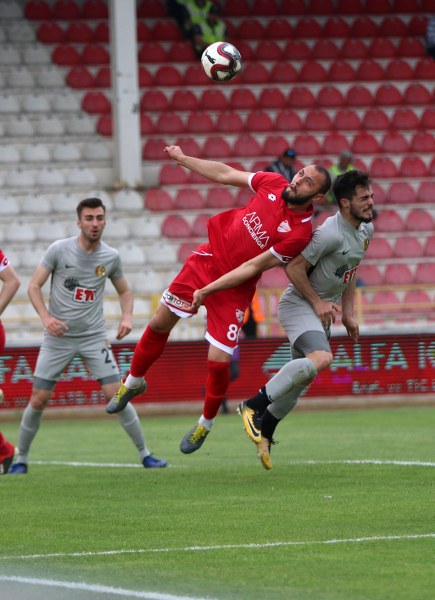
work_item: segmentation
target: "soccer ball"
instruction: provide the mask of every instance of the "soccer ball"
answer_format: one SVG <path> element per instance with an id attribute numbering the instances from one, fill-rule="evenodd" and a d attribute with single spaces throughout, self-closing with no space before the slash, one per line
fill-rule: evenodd
<path id="1" fill-rule="evenodd" d="M 207 76 L 212 79 L 219 82 L 231 80 L 239 73 L 242 67 L 242 61 L 240 53 L 235 46 L 227 42 L 215 42 L 207 47 L 202 54 L 201 61 L 203 68 Z"/>

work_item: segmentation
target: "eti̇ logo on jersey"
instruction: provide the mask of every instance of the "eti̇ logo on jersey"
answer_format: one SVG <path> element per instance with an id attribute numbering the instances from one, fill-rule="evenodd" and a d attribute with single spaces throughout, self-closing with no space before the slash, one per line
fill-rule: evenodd
<path id="1" fill-rule="evenodd" d="M 80 287 L 76 287 L 73 292 L 73 297 L 74 301 L 82 303 L 93 303 L 96 298 L 96 290 Z"/>
<path id="2" fill-rule="evenodd" d="M 96 267 L 95 272 L 98 277 L 104 277 L 106 273 L 106 270 L 104 266 L 102 265 L 100 265 Z"/>

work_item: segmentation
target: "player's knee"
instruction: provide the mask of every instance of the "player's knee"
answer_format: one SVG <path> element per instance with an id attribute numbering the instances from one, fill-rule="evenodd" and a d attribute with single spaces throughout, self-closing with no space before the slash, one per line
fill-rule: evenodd
<path id="1" fill-rule="evenodd" d="M 30 399 L 30 403 L 33 409 L 38 410 L 44 410 L 46 407 L 51 397 L 51 391 L 43 390 L 36 390 L 38 389 L 32 391 L 32 394 Z"/>
<path id="2" fill-rule="evenodd" d="M 315 366 L 318 372 L 319 372 L 330 367 L 332 363 L 333 357 L 333 353 L 323 350 L 319 350 L 312 353 L 308 356 Z"/>

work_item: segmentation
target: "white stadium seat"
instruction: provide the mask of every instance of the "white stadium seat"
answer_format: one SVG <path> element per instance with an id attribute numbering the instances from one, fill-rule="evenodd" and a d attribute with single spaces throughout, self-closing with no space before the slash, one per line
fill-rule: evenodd
<path id="1" fill-rule="evenodd" d="M 143 196 L 138 192 L 134 190 L 121 190 L 115 193 L 114 200 L 114 207 L 118 210 L 143 210 L 144 206 Z"/>
<path id="2" fill-rule="evenodd" d="M 35 74 L 37 85 L 42 88 L 62 88 L 65 84 L 65 77 L 61 70 L 57 67 L 51 65 L 45 66 Z"/>
<path id="3" fill-rule="evenodd" d="M 160 237 L 160 228 L 161 224 L 159 219 L 155 218 L 157 217 L 152 218 L 148 216 L 143 215 L 134 219 L 131 226 L 131 231 L 133 235 L 137 238 L 142 239 L 156 239 Z"/>
<path id="4" fill-rule="evenodd" d="M 154 265 L 158 265 L 169 266 L 174 265 L 177 261 L 177 251 L 175 246 L 170 245 L 160 241 L 153 244 L 147 251 L 148 260 L 149 264 Z"/>
<path id="5" fill-rule="evenodd" d="M 4 28 L 0 26 L 0 44 L 4 44 L 7 40 L 7 37 L 5 33 Z"/>
<path id="6" fill-rule="evenodd" d="M 41 259 L 46 248 L 46 245 L 42 246 L 38 245 L 32 245 L 26 247 L 21 253 L 21 264 L 28 269 L 32 270 L 39 265 Z"/>
<path id="7" fill-rule="evenodd" d="M 2 216 L 15 215 L 19 214 L 21 210 L 19 202 L 17 198 L 11 195 L 6 195 L 0 194 L 0 200 L 1 212 Z"/>
<path id="8" fill-rule="evenodd" d="M 35 180 L 35 184 L 41 187 L 50 187 L 61 186 L 65 185 L 65 178 L 62 172 L 58 170 L 51 167 L 44 167 L 38 171 Z"/>
<path id="9" fill-rule="evenodd" d="M 10 223 L 10 224 L 5 230 L 5 237 L 6 241 L 15 243 L 18 242 L 33 242 L 36 238 L 36 234 L 34 228 L 30 224 L 26 222 L 21 220 L 17 220 Z"/>
<path id="10" fill-rule="evenodd" d="M 22 19 L 23 15 L 23 11 L 22 4 L 16 0 L 3 0 L 0 3 L 0 20 L 11 20 L 18 19 L 16 20 Z"/>
<path id="11" fill-rule="evenodd" d="M 52 210 L 57 213 L 65 213 L 73 215 L 75 212 L 76 207 L 79 201 L 77 195 L 69 192 L 63 192 L 51 198 L 51 202 L 50 202 Z"/>
<path id="12" fill-rule="evenodd" d="M 35 112 L 50 112 L 51 109 L 49 99 L 44 95 L 36 93 L 32 93 L 25 96 L 22 101 L 22 109 L 26 112 L 30 113 Z"/>
<path id="13" fill-rule="evenodd" d="M 127 222 L 123 219 L 114 217 L 116 218 L 108 218 L 105 229 L 105 236 L 114 240 L 121 240 L 130 239 L 130 231 Z"/>
<path id="14" fill-rule="evenodd" d="M 25 20 L 21 20 L 12 24 L 8 29 L 8 33 L 7 31 L 9 41 L 13 43 L 34 43 L 36 39 L 35 32 L 34 28 Z"/>
<path id="15" fill-rule="evenodd" d="M 63 92 L 54 95 L 52 99 L 52 105 L 53 111 L 62 113 L 69 112 L 76 112 L 80 111 L 80 101 L 78 97 L 70 93 Z"/>
<path id="16" fill-rule="evenodd" d="M 0 94 L 0 114 L 5 113 L 20 113 L 21 109 L 18 99 L 14 96 L 7 94 Z M 0 51 L 1 54 L 1 48 Z"/>
<path id="17" fill-rule="evenodd" d="M 119 245 L 118 249 L 122 261 L 125 266 L 130 265 L 143 265 L 146 261 L 146 257 L 145 253 L 141 247 L 136 244 L 132 243 L 125 243 L 127 244 Z"/>
<path id="18" fill-rule="evenodd" d="M 3 183 L 4 187 L 17 188 L 32 188 L 35 184 L 35 178 L 32 172 L 29 171 L 20 167 L 18 167 L 8 172 L 5 177 Z"/>
<path id="19" fill-rule="evenodd" d="M 33 143 L 24 147 L 21 153 L 22 160 L 25 162 L 50 162 L 51 159 L 49 150 L 47 146 L 43 144 L 39 143 Z"/>
<path id="20" fill-rule="evenodd" d="M 7 121 L 5 125 L 5 129 L 7 134 L 13 137 L 17 136 L 28 137 L 32 137 L 35 132 L 35 128 L 33 123 L 25 114 L 14 116 Z"/>
<path id="21" fill-rule="evenodd" d="M 31 65 L 47 65 L 51 64 L 51 59 L 50 50 L 45 46 L 41 44 L 38 43 L 34 44 L 30 44 L 25 46 L 23 50 L 23 63 Z"/>
<path id="22" fill-rule="evenodd" d="M 87 191 L 83 197 L 84 198 L 98 198 L 102 201 L 106 208 L 106 210 L 109 210 L 113 208 L 113 201 L 110 195 L 104 190 L 92 190 L 88 192 Z"/>
<path id="23" fill-rule="evenodd" d="M 94 173 L 89 169 L 85 167 L 77 167 L 71 169 L 66 176 L 66 181 L 69 185 L 86 186 L 93 186 L 97 183 L 97 179 Z"/>
<path id="24" fill-rule="evenodd" d="M 71 115 L 66 124 L 66 129 L 69 134 L 78 135 L 86 134 L 93 135 L 95 134 L 95 122 L 93 118 L 88 115 L 80 113 Z"/>
<path id="25" fill-rule="evenodd" d="M 0 65 L 17 65 L 21 64 L 21 57 L 20 53 L 17 48 L 10 44 L 2 44 L 0 47 Z M 0 6 L 2 4 L 0 1 Z"/>
<path id="26" fill-rule="evenodd" d="M 43 114 L 37 119 L 35 126 L 35 130 L 38 135 L 43 136 L 61 136 L 65 133 L 65 128 L 64 124 L 56 115 L 50 114 Z"/>
<path id="27" fill-rule="evenodd" d="M 166 278 L 164 281 L 161 273 L 152 269 L 147 269 L 135 271 L 134 276 L 127 276 L 131 284 L 134 294 L 140 294 L 161 293 L 167 284 Z M 135 301 L 134 313 L 136 310 L 136 299 Z"/>
<path id="28" fill-rule="evenodd" d="M 73 143 L 61 142 L 54 147 L 52 152 L 53 156 L 53 160 L 57 162 L 75 162 L 80 160 L 81 156 L 80 151 L 77 145 Z"/>
<path id="29" fill-rule="evenodd" d="M 14 88 L 18 88 L 27 87 L 32 88 L 35 84 L 34 76 L 30 70 L 25 66 L 21 65 L 9 72 L 7 78 L 7 82 L 9 87 Z"/>
<path id="30" fill-rule="evenodd" d="M 86 144 L 83 148 L 83 158 L 89 161 L 106 161 L 111 160 L 112 154 L 111 147 L 108 142 L 90 142 Z"/>
<path id="31" fill-rule="evenodd" d="M 45 242 L 50 242 L 67 237 L 67 233 L 66 228 L 56 220 L 52 219 L 39 224 L 38 224 L 36 233 L 38 241 Z"/>
<path id="32" fill-rule="evenodd" d="M 22 211 L 25 214 L 51 214 L 51 206 L 49 201 L 46 196 L 39 194 L 29 194 L 21 201 Z"/>
<path id="33" fill-rule="evenodd" d="M 0 147 L 0 164 L 20 163 L 20 153 L 17 147 L 13 145 L 2 144 Z"/>

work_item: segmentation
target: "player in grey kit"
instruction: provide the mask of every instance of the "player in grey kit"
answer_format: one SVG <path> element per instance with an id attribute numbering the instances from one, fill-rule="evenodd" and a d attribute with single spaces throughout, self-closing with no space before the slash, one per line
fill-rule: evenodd
<path id="1" fill-rule="evenodd" d="M 270 448 L 277 425 L 295 406 L 301 393 L 313 380 L 319 372 L 332 364 L 333 356 L 329 342 L 330 328 L 340 310 L 337 302 L 341 299 L 342 322 L 349 336 L 356 341 L 359 335 L 359 327 L 354 314 L 354 297 L 357 267 L 364 257 L 373 233 L 373 194 L 368 175 L 353 169 L 337 177 L 333 185 L 333 191 L 339 205 L 339 212 L 325 221 L 314 233 L 311 241 L 298 257 L 292 260 L 285 268 L 291 283 L 282 294 L 279 304 L 279 321 L 287 333 L 291 346 L 292 360 L 270 379 L 257 395 L 239 406 L 245 429 L 251 439 L 255 442 L 258 455 L 265 469 L 271 469 Z M 280 264 L 271 252 L 267 251 L 205 287 L 195 292 L 193 305 L 196 309 L 207 294 L 241 282 L 246 278 Z"/>
<path id="2" fill-rule="evenodd" d="M 28 470 L 28 453 L 39 428 L 43 412 L 49 401 L 57 381 L 75 355 L 81 355 L 93 376 L 100 384 L 107 402 L 115 394 L 120 384 L 120 374 L 106 335 L 103 308 L 103 296 L 106 280 L 110 279 L 118 294 L 122 312 L 116 339 L 123 339 L 132 329 L 133 295 L 123 273 L 119 253 L 100 239 L 106 223 L 105 207 L 99 198 L 87 198 L 77 205 L 79 236 L 56 241 L 47 250 L 31 279 L 28 291 L 30 299 L 45 328 L 44 337 L 36 363 L 32 393 L 29 403 L 23 413 L 18 437 L 18 455 L 8 474 L 25 474 Z M 119 415 L 121 424 L 137 448 L 141 461 L 146 468 L 166 467 L 167 462 L 154 457 L 147 448 L 137 414 L 130 403 Z M 47 310 L 41 289 L 51 275 L 51 284 L 49 305 Z"/>

